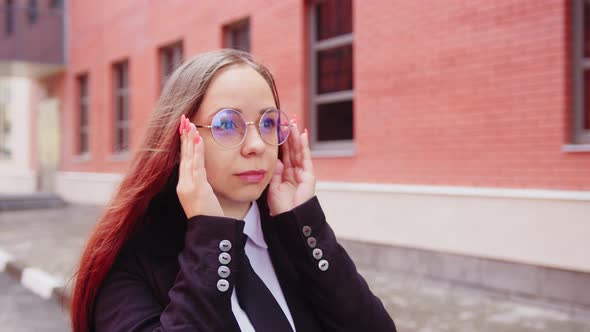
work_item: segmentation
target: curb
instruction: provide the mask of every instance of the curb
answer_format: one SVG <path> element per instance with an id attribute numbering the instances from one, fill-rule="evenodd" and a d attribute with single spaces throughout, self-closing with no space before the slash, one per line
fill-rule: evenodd
<path id="1" fill-rule="evenodd" d="M 40 269 L 27 266 L 23 263 L 17 260 L 11 255 L 0 248 L 0 273 L 5 273 L 19 282 L 21 286 L 29 290 L 43 299 L 53 301 L 65 309 L 69 309 L 70 298 L 66 293 L 63 281 Z"/>

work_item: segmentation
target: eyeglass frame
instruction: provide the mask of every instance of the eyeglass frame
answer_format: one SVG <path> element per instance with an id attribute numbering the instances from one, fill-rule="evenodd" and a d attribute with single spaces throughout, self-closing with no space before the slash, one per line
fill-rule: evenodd
<path id="1" fill-rule="evenodd" d="M 245 124 L 244 128 L 244 135 L 239 143 L 231 147 L 227 147 L 218 142 L 213 133 L 211 131 L 211 134 L 215 142 L 224 148 L 230 149 L 242 145 L 246 138 L 248 132 L 247 127 L 249 124 L 255 125 L 255 121 L 246 121 L 242 113 L 235 109 L 231 108 L 222 108 L 217 111 L 214 115 L 211 121 L 211 125 L 202 125 L 194 124 L 198 128 L 206 128 L 211 130 L 213 127 L 213 122 L 218 114 L 224 111 L 230 110 L 238 114 L 242 119 Z M 289 123 L 289 119 L 285 112 L 277 108 L 271 107 L 264 111 L 260 116 L 258 123 L 257 129 L 258 133 L 263 141 L 267 144 L 274 146 L 279 146 L 285 143 L 289 136 L 291 131 L 289 130 L 283 142 L 277 144 L 273 144 L 266 141 L 262 135 L 260 130 L 261 122 L 264 116 L 270 111 L 277 111 L 284 114 L 288 124 L 283 124 L 279 123 L 279 126 L 294 127 L 294 125 Z"/>

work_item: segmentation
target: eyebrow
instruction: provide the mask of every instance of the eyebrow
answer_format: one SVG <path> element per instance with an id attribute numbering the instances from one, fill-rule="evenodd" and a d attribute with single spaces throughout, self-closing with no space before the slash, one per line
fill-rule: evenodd
<path id="1" fill-rule="evenodd" d="M 210 120 L 220 111 L 226 109 L 231 109 L 235 110 L 241 114 L 243 114 L 242 110 L 238 109 L 239 108 L 225 107 L 221 107 L 223 108 L 219 108 L 207 117 L 208 120 Z M 264 108 L 259 110 L 259 114 L 261 115 L 265 112 L 270 109 L 276 109 L 276 107 L 266 107 Z"/>

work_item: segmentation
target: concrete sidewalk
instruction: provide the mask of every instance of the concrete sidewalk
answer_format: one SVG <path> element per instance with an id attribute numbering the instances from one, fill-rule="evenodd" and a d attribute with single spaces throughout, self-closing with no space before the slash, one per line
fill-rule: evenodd
<path id="1" fill-rule="evenodd" d="M 483 331 L 505 332 L 546 331 L 575 332 L 590 331 L 590 314 L 583 311 L 565 311 L 560 308 L 512 299 L 496 294 L 466 288 L 404 274 L 393 274 L 389 271 L 377 271 L 359 266 L 359 271 L 366 279 L 374 293 L 380 298 L 395 321 L 400 331 Z M 0 213 L 0 269 L 11 275 L 32 291 L 43 297 L 58 300 L 63 296 L 67 297 L 74 282 L 71 278 L 76 268 L 80 254 L 103 207 L 93 206 L 70 205 L 62 208 L 21 211 L 5 211 Z M 354 252 L 350 254 L 355 259 Z"/>

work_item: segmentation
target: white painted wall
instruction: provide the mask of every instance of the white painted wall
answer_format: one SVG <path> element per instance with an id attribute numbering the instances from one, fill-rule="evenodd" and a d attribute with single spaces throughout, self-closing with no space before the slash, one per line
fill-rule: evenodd
<path id="1" fill-rule="evenodd" d="M 317 192 L 328 220 L 339 237 L 376 243 L 416 248 L 517 262 L 543 266 L 590 272 L 590 192 L 454 187 L 416 186 L 333 183 L 319 183 Z"/>
<path id="2" fill-rule="evenodd" d="M 482 257 L 578 271 L 590 272 L 590 192 L 454 187 L 319 182 L 317 193 L 328 221 L 339 238 Z M 63 172 L 58 175 L 58 193 L 68 201 L 99 204 L 106 204 L 122 175 L 116 174 L 82 173 Z"/>
<path id="3" fill-rule="evenodd" d="M 11 138 L 12 152 L 11 158 L 7 159 L 0 159 L 0 193 L 30 193 L 35 192 L 36 186 L 36 174 L 31 168 L 30 164 L 31 99 L 32 83 L 30 79 L 24 78 L 9 78 L 0 78 L 0 89 L 7 91 L 3 95 L 7 96 L 7 106 L 11 118 L 12 128 Z"/>
<path id="4" fill-rule="evenodd" d="M 55 192 L 59 195 L 66 201 L 74 203 L 89 204 L 97 204 L 101 205 L 107 203 L 115 192 L 116 187 L 122 179 L 122 174 L 112 173 L 67 172 L 57 172 L 55 182 Z"/>

